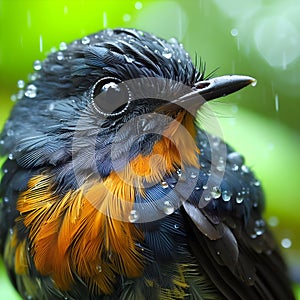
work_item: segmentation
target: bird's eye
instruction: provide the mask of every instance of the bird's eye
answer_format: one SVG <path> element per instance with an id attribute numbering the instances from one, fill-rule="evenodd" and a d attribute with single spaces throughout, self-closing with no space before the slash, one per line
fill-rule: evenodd
<path id="1" fill-rule="evenodd" d="M 93 86 L 91 91 L 91 95 L 92 103 L 97 112 L 105 116 L 114 116 L 122 114 L 128 107 L 130 103 L 130 91 L 128 87 L 125 83 L 118 79 L 113 77 L 106 77 L 97 81 Z"/>

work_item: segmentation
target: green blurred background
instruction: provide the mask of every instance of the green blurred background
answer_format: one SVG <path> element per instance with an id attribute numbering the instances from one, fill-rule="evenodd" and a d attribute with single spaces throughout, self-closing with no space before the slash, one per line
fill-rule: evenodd
<path id="1" fill-rule="evenodd" d="M 17 80 L 28 80 L 28 74 L 32 72 L 32 62 L 37 59 L 44 59 L 47 52 L 51 51 L 63 41 L 68 42 L 107 27 L 133 27 L 149 31 L 166 39 L 175 37 L 183 43 L 192 57 L 201 57 L 206 63 L 208 72 L 218 67 L 217 75 L 234 73 L 254 76 L 258 81 L 256 88 L 249 88 L 216 102 L 212 106 L 219 116 L 224 138 L 246 157 L 246 161 L 254 170 L 262 182 L 267 196 L 267 205 L 266 218 L 272 226 L 293 273 L 300 280 L 299 195 L 298 191 L 300 163 L 299 157 L 300 143 L 299 103 L 300 85 L 300 2 L 296 0 L 254 0 L 250 1 L 244 0 L 137 1 L 97 0 L 51 0 L 47 1 L 37 0 L 0 0 L 0 128 L 7 117 L 16 97 L 10 96 L 18 92 Z M 0 299 L 19 299 L 7 280 L 2 264 L 0 270 Z"/>

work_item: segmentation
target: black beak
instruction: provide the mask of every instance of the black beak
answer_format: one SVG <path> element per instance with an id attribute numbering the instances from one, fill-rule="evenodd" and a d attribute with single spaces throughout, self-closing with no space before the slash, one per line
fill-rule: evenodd
<path id="1" fill-rule="evenodd" d="M 257 81 L 253 78 L 248 76 L 236 75 L 224 75 L 226 76 L 217 77 L 195 83 L 194 87 L 193 87 L 191 92 L 183 96 L 178 99 L 180 102 L 184 102 L 194 98 L 200 95 L 207 101 L 215 99 L 220 97 L 225 96 L 237 91 L 250 84 L 254 85 Z"/>

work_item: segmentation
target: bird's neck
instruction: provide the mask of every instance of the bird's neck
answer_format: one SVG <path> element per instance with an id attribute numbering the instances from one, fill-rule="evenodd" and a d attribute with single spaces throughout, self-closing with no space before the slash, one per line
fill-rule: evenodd
<path id="1" fill-rule="evenodd" d="M 199 162 L 198 158 L 199 150 L 195 141 L 196 131 L 194 120 L 194 117 L 185 112 L 181 112 L 177 116 L 162 133 L 161 138 L 154 144 L 151 152 L 148 155 L 140 154 L 130 161 L 123 171 L 123 176 L 128 179 L 133 181 L 139 178 L 145 180 L 149 183 L 155 183 L 163 179 L 164 175 L 173 173 L 179 168 L 184 168 L 185 165 L 199 167 Z"/>
<path id="2" fill-rule="evenodd" d="M 26 229 L 31 252 L 37 272 L 45 276 L 52 276 L 56 286 L 63 290 L 69 290 L 74 283 L 73 273 L 83 278 L 92 278 L 89 285 L 96 288 L 99 293 L 110 293 L 113 287 L 111 279 L 114 273 L 118 268 L 120 274 L 130 278 L 142 276 L 143 272 L 143 259 L 136 245 L 143 241 L 143 235 L 134 225 L 131 216 L 135 214 L 134 206 L 137 186 L 142 192 L 144 181 L 156 183 L 163 179 L 164 175 L 175 171 L 178 167 L 182 168 L 186 165 L 198 166 L 198 148 L 195 142 L 195 129 L 194 120 L 185 114 L 180 114 L 164 131 L 161 139 L 155 143 L 150 154 L 145 155 L 140 154 L 130 161 L 124 169 L 118 172 L 114 171 L 106 179 L 99 181 L 88 181 L 76 190 L 70 190 L 64 195 L 57 194 L 54 188 L 54 178 L 49 174 L 41 174 L 32 178 L 28 183 L 28 187 L 19 197 L 17 207 L 20 213 L 18 220 Z M 21 274 L 28 272 L 27 268 L 26 255 L 21 255 L 21 259 L 16 262 L 17 271 Z M 27 243 L 24 239 L 17 247 L 17 251 L 24 254 L 27 250 Z M 14 246 L 15 238 L 10 246 Z M 104 271 L 99 273 L 99 268 Z"/>

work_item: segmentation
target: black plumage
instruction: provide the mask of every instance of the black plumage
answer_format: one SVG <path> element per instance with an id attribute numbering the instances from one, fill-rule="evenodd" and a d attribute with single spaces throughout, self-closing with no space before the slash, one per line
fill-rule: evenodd
<path id="1" fill-rule="evenodd" d="M 249 168 L 245 166 L 243 157 L 220 139 L 209 134 L 197 125 L 194 113 L 208 100 L 233 92 L 251 83 L 250 77 L 224 77 L 214 79 L 204 75 L 204 67 L 197 69 L 181 44 L 173 39 L 168 42 L 151 34 L 133 29 L 107 29 L 74 42 L 47 56 L 35 75 L 36 79 L 28 83 L 23 97 L 15 106 L 1 134 L 0 153 L 9 157 L 2 168 L 4 172 L 0 187 L 0 248 L 11 280 L 24 299 L 127 299 L 149 300 L 162 299 L 294 299 L 286 267 L 273 238 L 262 216 L 264 209 L 264 196 L 259 182 Z M 120 97 L 120 104 L 112 112 L 102 111 L 111 99 L 117 102 Z M 94 209 L 87 204 L 90 193 Z M 103 193 L 103 185 L 110 191 Z M 164 158 L 163 163 L 157 156 Z"/>

